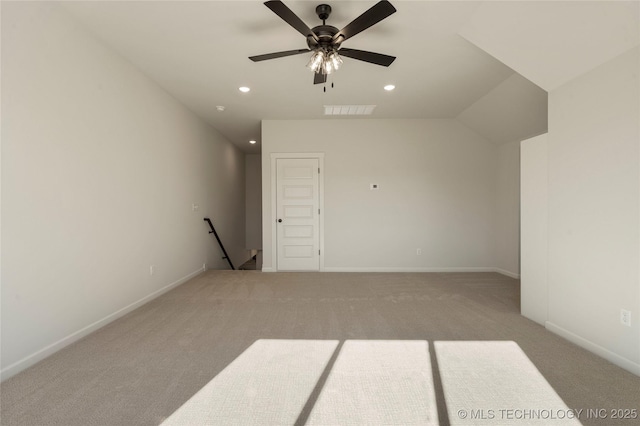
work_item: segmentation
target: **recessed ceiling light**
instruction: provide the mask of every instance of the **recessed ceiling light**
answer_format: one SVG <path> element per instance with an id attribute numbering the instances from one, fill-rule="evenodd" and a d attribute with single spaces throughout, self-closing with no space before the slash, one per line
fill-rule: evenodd
<path id="1" fill-rule="evenodd" d="M 220 105 L 216 106 L 217 111 L 221 111 L 221 112 L 225 110 L 225 107 Z"/>
<path id="2" fill-rule="evenodd" d="M 258 142 L 255 140 L 250 140 L 249 143 L 251 144 L 255 144 Z"/>
<path id="3" fill-rule="evenodd" d="M 241 86 L 240 88 L 239 86 L 239 90 L 244 93 L 246 93 L 250 91 L 250 88 L 245 86 Z"/>
<path id="4" fill-rule="evenodd" d="M 395 86 L 391 84 L 384 86 L 384 90 L 389 91 L 391 91 L 395 89 Z"/>

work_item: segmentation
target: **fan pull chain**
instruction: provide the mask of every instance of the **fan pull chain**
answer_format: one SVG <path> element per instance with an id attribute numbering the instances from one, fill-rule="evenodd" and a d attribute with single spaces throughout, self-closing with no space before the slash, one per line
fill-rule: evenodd
<path id="1" fill-rule="evenodd" d="M 327 80 L 329 79 L 326 79 L 324 83 L 323 92 L 326 93 L 327 91 Z M 331 81 L 331 86 L 330 86 L 333 90 L 334 86 L 334 83 L 335 82 Z"/>

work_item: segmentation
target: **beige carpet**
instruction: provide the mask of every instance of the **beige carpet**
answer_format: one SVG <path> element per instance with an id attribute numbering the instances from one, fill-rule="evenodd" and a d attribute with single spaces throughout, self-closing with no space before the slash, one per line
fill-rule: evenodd
<path id="1" fill-rule="evenodd" d="M 313 425 L 388 425 L 392 424 L 411 425 L 439 425 L 428 345 L 427 341 L 387 340 L 347 340 L 343 345 L 317 401 L 313 407 L 307 423 Z"/>
<path id="2" fill-rule="evenodd" d="M 272 425 L 294 424 L 308 399 L 339 342 L 328 340 L 320 341 L 298 340 L 258 340 L 162 423 L 165 426 L 233 424 Z"/>
<path id="3" fill-rule="evenodd" d="M 581 413 L 580 418 L 554 418 L 538 424 L 637 425 L 639 420 L 614 420 L 609 414 L 614 409 L 640 410 L 640 378 L 558 337 L 519 315 L 519 282 L 494 273 L 470 274 L 263 273 L 252 271 L 209 271 L 1 384 L 1 425 L 122 425 L 241 424 L 452 424 L 523 425 L 533 417 L 571 411 Z"/>
<path id="4" fill-rule="evenodd" d="M 545 425 L 579 425 L 580 413 L 568 407 L 557 394 L 516 343 L 511 341 L 448 341 L 435 343 L 439 371 L 441 376 L 449 418 L 452 425 L 492 424 Z"/>

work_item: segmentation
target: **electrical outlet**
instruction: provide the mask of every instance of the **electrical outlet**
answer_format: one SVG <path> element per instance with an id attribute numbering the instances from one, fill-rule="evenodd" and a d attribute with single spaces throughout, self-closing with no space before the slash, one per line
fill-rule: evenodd
<path id="1" fill-rule="evenodd" d="M 192 211 L 194 211 L 194 212 L 199 210 L 199 205 L 195 203 L 193 203 L 192 206 Z"/>
<path id="2" fill-rule="evenodd" d="M 204 270 L 202 271 L 206 271 L 207 270 L 206 265 L 206 263 L 203 263 L 202 269 Z"/>
<path id="3" fill-rule="evenodd" d="M 149 274 L 150 276 L 154 275 L 154 265 L 150 265 L 149 270 Z"/>
<path id="4" fill-rule="evenodd" d="M 420 255 L 422 254 L 422 250 L 421 248 L 417 248 L 416 251 L 416 255 Z"/>
<path id="5" fill-rule="evenodd" d="M 631 312 L 627 310 L 621 308 L 620 313 L 620 320 L 621 324 L 627 326 L 631 327 Z"/>

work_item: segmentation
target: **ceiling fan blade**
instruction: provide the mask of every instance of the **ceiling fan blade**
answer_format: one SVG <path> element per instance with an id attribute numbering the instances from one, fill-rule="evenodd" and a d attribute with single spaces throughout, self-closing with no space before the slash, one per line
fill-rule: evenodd
<path id="1" fill-rule="evenodd" d="M 319 40 L 316 34 L 293 12 L 283 3 L 278 0 L 271 0 L 264 3 L 264 4 L 281 18 L 305 37 L 311 36 L 317 42 Z"/>
<path id="2" fill-rule="evenodd" d="M 321 84 L 326 83 L 327 79 L 327 75 L 326 74 L 318 73 L 314 73 L 314 84 Z"/>
<path id="3" fill-rule="evenodd" d="M 336 34 L 333 38 L 333 40 L 340 43 L 345 40 L 352 37 L 386 18 L 397 11 L 390 2 L 386 0 L 382 0 L 373 6 L 351 22 Z"/>
<path id="4" fill-rule="evenodd" d="M 295 49 L 297 50 L 292 50 L 259 55 L 249 57 L 249 59 L 255 62 L 273 59 L 289 56 L 305 53 L 312 52 L 308 49 Z"/>
<path id="5" fill-rule="evenodd" d="M 340 56 L 344 56 L 374 64 L 388 67 L 396 58 L 396 57 L 391 56 L 378 53 L 347 48 L 341 48 L 338 52 Z"/>

